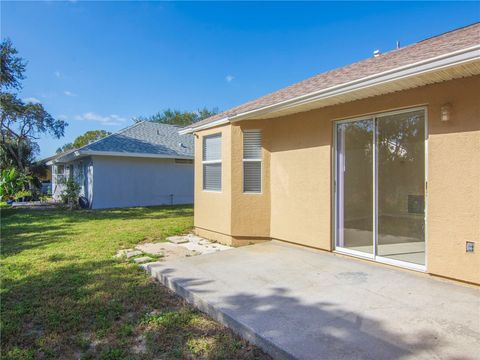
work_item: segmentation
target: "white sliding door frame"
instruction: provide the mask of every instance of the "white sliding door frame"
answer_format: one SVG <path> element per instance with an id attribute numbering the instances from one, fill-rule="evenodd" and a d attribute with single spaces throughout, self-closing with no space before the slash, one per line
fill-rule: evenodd
<path id="1" fill-rule="evenodd" d="M 424 272 L 426 271 L 428 258 L 427 253 L 428 231 L 427 233 L 428 195 L 427 191 L 428 177 L 428 110 L 426 106 L 416 107 L 393 111 L 373 114 L 368 116 L 333 121 L 333 136 L 332 169 L 333 178 L 332 201 L 333 207 L 332 211 L 333 217 L 332 225 L 333 227 L 332 236 L 333 234 L 332 245 L 333 251 L 344 254 L 376 261 L 381 263 Z M 425 156 L 424 173 L 425 177 L 424 186 L 424 231 L 425 253 L 425 265 L 421 265 L 393 259 L 378 256 L 378 184 L 377 137 L 377 119 L 381 117 L 411 112 L 414 111 L 424 111 L 424 119 L 425 133 L 424 146 Z M 344 183 L 343 173 L 339 176 L 339 166 L 344 166 L 344 151 L 342 151 L 341 159 L 339 161 L 338 146 L 338 129 L 339 125 L 351 122 L 361 121 L 370 119 L 373 123 L 373 164 L 372 168 L 373 174 L 373 179 L 372 183 L 373 191 L 373 235 L 372 239 L 373 250 L 372 254 L 362 252 L 344 247 L 343 236 L 343 226 L 340 233 L 339 226 L 343 224 L 343 218 L 339 215 L 344 212 L 343 205 L 344 192 L 342 187 Z M 345 147 L 343 132 L 340 141 L 343 150 Z"/>

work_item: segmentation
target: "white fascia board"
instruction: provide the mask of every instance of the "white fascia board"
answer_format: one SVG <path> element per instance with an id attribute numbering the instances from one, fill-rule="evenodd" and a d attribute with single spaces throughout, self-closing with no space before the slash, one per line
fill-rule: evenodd
<path id="1" fill-rule="evenodd" d="M 177 159 L 194 159 L 194 156 L 182 155 L 173 155 L 157 154 L 141 153 L 121 152 L 117 152 L 95 151 L 83 151 L 76 157 L 93 156 L 104 156 L 127 157 L 153 158 Z"/>
<path id="2" fill-rule="evenodd" d="M 224 118 L 219 119 L 209 123 L 195 127 L 188 127 L 183 129 L 177 132 L 181 135 L 190 134 L 195 132 L 201 130 L 229 123 L 229 119 L 228 117 L 224 117 Z"/>
<path id="3" fill-rule="evenodd" d="M 56 159 L 53 163 L 64 163 L 68 162 L 88 156 L 103 156 L 126 157 L 150 158 L 165 159 L 194 159 L 194 156 L 182 155 L 175 155 L 153 154 L 143 153 L 121 152 L 93 151 L 83 151 L 75 151 L 64 156 Z"/>
<path id="4" fill-rule="evenodd" d="M 80 155 L 79 151 L 73 151 L 69 153 L 62 156 L 60 156 L 53 160 L 53 164 L 62 163 L 66 163 L 71 161 L 75 159 Z"/>
<path id="5" fill-rule="evenodd" d="M 264 114 L 286 109 L 345 94 L 366 88 L 399 80 L 409 77 L 416 76 L 440 69 L 454 66 L 480 59 L 480 44 L 475 46 L 403 66 L 393 69 L 341 84 L 290 99 L 274 104 L 251 110 L 228 117 L 197 127 L 183 129 L 184 133 L 191 133 L 219 125 L 219 120 L 225 123 L 251 119 Z"/>

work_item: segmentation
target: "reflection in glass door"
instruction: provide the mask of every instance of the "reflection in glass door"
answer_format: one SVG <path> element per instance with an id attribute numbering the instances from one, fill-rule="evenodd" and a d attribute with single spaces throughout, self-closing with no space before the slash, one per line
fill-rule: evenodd
<path id="1" fill-rule="evenodd" d="M 424 110 L 378 117 L 376 122 L 377 142 L 377 215 L 378 219 L 377 240 L 377 256 L 425 266 L 425 236 L 424 232 L 425 182 L 425 125 Z"/>
<path id="2" fill-rule="evenodd" d="M 373 255 L 373 172 L 372 168 L 373 162 L 373 119 L 344 122 L 337 125 L 337 193 L 337 217 L 338 221 L 337 232 L 337 248 L 344 248 L 364 256 Z"/>
<path id="3" fill-rule="evenodd" d="M 368 119 L 338 122 L 335 128 L 336 145 L 335 152 L 335 163 L 336 245 L 337 250 L 386 262 L 420 268 L 425 265 L 425 116 L 424 110 L 413 110 L 382 115 Z"/>

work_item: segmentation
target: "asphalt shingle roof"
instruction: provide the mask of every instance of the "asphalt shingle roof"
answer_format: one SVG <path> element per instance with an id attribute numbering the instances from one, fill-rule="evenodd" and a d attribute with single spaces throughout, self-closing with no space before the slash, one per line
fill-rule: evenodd
<path id="1" fill-rule="evenodd" d="M 195 128 L 223 118 L 258 109 L 267 106 L 272 105 L 304 95 L 346 83 L 397 68 L 446 54 L 480 44 L 480 22 L 430 38 L 414 44 L 373 57 L 353 64 L 317 75 L 277 91 L 235 107 L 193 124 L 190 128 Z"/>
<path id="2" fill-rule="evenodd" d="M 178 135 L 180 128 L 176 126 L 145 121 L 143 121 L 126 128 L 116 133 L 76 150 L 79 152 L 111 152 L 124 153 L 147 154 L 164 155 L 170 157 L 178 156 L 185 157 L 193 157 L 194 153 L 194 140 L 192 135 Z"/>

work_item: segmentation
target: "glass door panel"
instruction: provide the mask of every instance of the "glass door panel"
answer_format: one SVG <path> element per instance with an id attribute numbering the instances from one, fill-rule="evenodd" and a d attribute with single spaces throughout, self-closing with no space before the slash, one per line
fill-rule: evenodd
<path id="1" fill-rule="evenodd" d="M 336 131 L 337 148 L 336 153 L 337 172 L 336 176 L 337 180 L 337 228 L 336 247 L 355 251 L 373 256 L 374 249 L 373 222 L 373 136 L 374 123 L 372 119 L 368 119 L 341 123 L 337 124 Z"/>
<path id="2" fill-rule="evenodd" d="M 377 117 L 376 122 L 376 150 L 377 194 L 376 198 L 377 212 L 377 256 L 425 266 L 425 229 L 424 225 L 425 215 L 425 120 L 424 111 L 420 110 L 392 115 Z"/>

